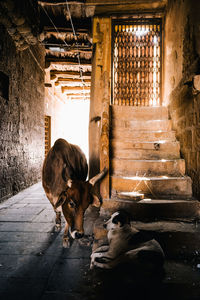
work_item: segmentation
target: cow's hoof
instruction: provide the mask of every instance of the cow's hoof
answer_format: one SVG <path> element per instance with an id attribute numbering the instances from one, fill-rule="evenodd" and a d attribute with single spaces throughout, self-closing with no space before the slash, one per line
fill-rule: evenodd
<path id="1" fill-rule="evenodd" d="M 55 227 L 55 232 L 59 232 L 61 229 L 61 224 L 56 224 Z"/>
<path id="2" fill-rule="evenodd" d="M 90 243 L 92 242 L 84 238 L 83 238 L 78 241 L 79 243 L 79 245 L 89 247 L 87 246 L 91 246 L 92 243 Z"/>
<path id="3" fill-rule="evenodd" d="M 70 240 L 68 238 L 64 238 L 63 241 L 63 248 L 70 248 Z"/>

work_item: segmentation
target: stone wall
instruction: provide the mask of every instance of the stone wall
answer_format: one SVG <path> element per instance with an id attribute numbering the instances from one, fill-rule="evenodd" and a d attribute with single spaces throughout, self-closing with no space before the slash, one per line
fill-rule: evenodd
<path id="1" fill-rule="evenodd" d="M 23 51 L 18 51 L 3 25 L 0 25 L 0 35 L 1 39 L 0 56 L 0 75 L 0 81 L 2 82 L 2 76 L 8 79 L 9 83 L 8 90 L 8 97 L 2 92 L 0 92 L 0 200 L 4 199 L 31 185 L 41 179 L 41 168 L 44 156 L 44 63 L 44 48 L 39 45 L 31 46 Z M 5 88 L 0 85 L 0 90 Z"/>
<path id="2" fill-rule="evenodd" d="M 197 91 L 193 88 L 193 78 L 196 74 L 200 74 L 200 20 L 199 16 L 200 8 L 200 2 L 193 0 L 169 0 L 166 16 L 165 29 L 164 58 L 164 104 L 169 106 L 169 110 L 173 123 L 173 127 L 176 131 L 177 137 L 181 145 L 181 153 L 186 162 L 186 173 L 193 179 L 193 192 L 195 196 L 200 197 L 200 96 Z"/>

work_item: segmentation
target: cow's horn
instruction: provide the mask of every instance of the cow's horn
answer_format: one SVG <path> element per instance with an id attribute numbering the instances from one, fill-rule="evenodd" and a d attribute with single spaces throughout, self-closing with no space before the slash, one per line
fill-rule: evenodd
<path id="1" fill-rule="evenodd" d="M 101 171 L 101 172 L 89 180 L 89 183 L 94 186 L 98 181 L 104 177 L 108 170 L 106 167 Z"/>
<path id="2" fill-rule="evenodd" d="M 69 179 L 67 181 L 67 185 L 70 189 L 72 186 L 72 181 L 73 180 Z"/>

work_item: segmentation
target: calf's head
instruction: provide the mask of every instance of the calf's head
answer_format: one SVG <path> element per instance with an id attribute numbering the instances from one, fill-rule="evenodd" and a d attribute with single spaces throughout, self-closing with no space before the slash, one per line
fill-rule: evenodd
<path id="1" fill-rule="evenodd" d="M 63 213 L 66 220 L 69 226 L 69 231 L 73 239 L 83 237 L 84 233 L 83 223 L 85 210 L 87 209 L 90 204 L 97 206 L 97 200 L 100 201 L 96 196 L 91 193 L 92 186 L 94 186 L 99 180 L 103 178 L 107 171 L 105 168 L 103 171 L 88 181 L 84 182 L 82 181 L 67 179 L 66 189 L 60 195 L 56 204 L 55 203 L 55 208 L 62 206 Z"/>

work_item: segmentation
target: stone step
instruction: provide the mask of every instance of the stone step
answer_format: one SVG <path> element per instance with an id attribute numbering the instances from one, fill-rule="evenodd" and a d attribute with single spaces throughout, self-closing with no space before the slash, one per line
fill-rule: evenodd
<path id="1" fill-rule="evenodd" d="M 166 219 L 164 220 L 181 219 L 188 219 L 193 220 L 199 217 L 200 211 L 200 202 L 196 200 L 178 200 L 152 199 L 150 198 L 137 201 L 130 198 L 122 199 L 123 195 L 120 195 L 120 198 L 115 197 L 108 200 L 104 199 L 101 209 L 101 214 L 106 215 L 110 215 L 116 211 L 120 209 L 124 209 L 128 211 L 132 216 L 134 220 L 138 220 L 142 221 L 147 220 L 159 220 Z"/>
<path id="2" fill-rule="evenodd" d="M 137 160 L 125 159 L 113 158 L 111 161 L 111 173 L 115 174 L 116 175 L 121 175 L 125 176 L 129 175 L 134 176 L 158 176 L 162 175 L 169 176 L 183 176 L 185 173 L 185 160 L 183 159 L 165 160 L 166 159 L 156 160 Z"/>
<path id="3" fill-rule="evenodd" d="M 111 178 L 111 193 L 114 195 L 120 192 L 138 192 L 142 193 L 146 196 L 149 196 L 156 199 L 192 199 L 192 183 L 191 178 L 187 176 L 181 177 L 164 177 L 159 176 L 155 177 L 141 177 L 137 176 L 133 177 L 123 176 L 116 176 L 112 175 Z"/>
<path id="4" fill-rule="evenodd" d="M 159 130 L 155 131 L 145 130 L 125 129 L 113 129 L 111 132 L 111 138 L 115 138 L 120 140 L 127 139 L 131 140 L 133 142 L 148 142 L 167 141 L 172 141 L 170 142 L 176 141 L 175 132 L 176 131 L 165 131 Z"/>
<path id="5" fill-rule="evenodd" d="M 155 130 L 170 131 L 172 128 L 172 124 L 171 120 L 140 120 L 142 121 L 126 119 L 125 120 L 117 119 L 112 119 L 112 128 L 116 130 L 119 129 L 125 129 L 123 130 L 129 129 L 140 130 L 140 131 L 144 130 L 148 130 L 157 131 Z"/>
<path id="6" fill-rule="evenodd" d="M 192 223 L 180 221 L 163 221 L 149 222 L 147 223 L 135 221 L 131 222 L 131 226 L 143 231 L 148 232 L 150 236 L 160 242 L 165 254 L 166 258 L 186 259 L 187 258 L 197 258 L 199 254 L 200 234 L 200 224 L 195 222 Z M 103 243 L 107 240 L 107 231 L 103 227 L 103 223 L 109 218 L 105 216 L 100 216 L 96 221 L 94 227 L 94 232 L 95 242 L 92 249 L 94 249 L 98 246 Z"/>
<path id="7" fill-rule="evenodd" d="M 112 139 L 111 142 L 111 156 L 116 158 L 135 159 L 175 159 L 180 158 L 180 145 L 178 141 L 173 142 L 167 141 L 145 142 L 133 142 L 130 140 L 124 140 Z"/>
<path id="8" fill-rule="evenodd" d="M 161 120 L 168 119 L 168 109 L 165 107 L 142 107 L 124 106 L 120 106 L 112 105 L 111 108 L 112 118 L 121 119 L 141 120 L 143 121 L 146 120 Z"/>

